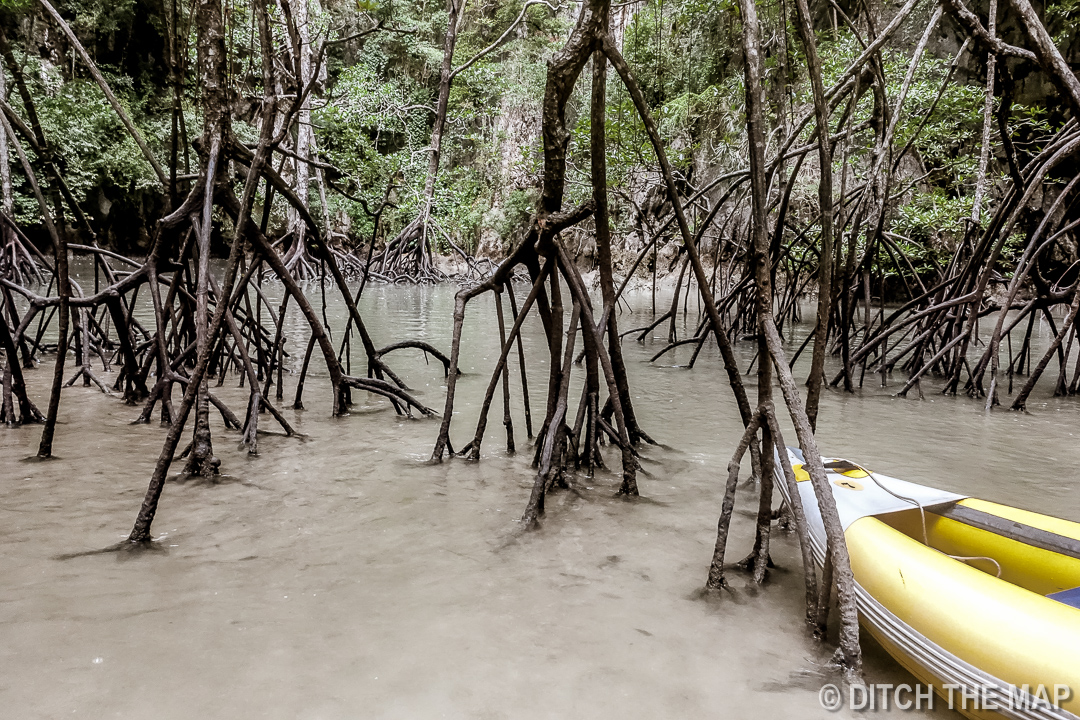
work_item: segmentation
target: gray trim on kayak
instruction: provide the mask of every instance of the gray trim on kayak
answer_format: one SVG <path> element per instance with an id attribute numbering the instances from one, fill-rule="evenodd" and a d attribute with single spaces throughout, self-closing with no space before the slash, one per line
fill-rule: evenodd
<path id="1" fill-rule="evenodd" d="M 996 706 L 995 710 L 1005 716 L 1017 720 L 1077 720 L 1077 716 L 1067 710 L 1036 699 L 1031 693 L 1012 685 L 973 666 L 933 642 L 902 621 L 856 583 L 856 603 L 863 622 L 874 627 L 933 675 L 948 684 L 961 686 L 952 696 L 953 709 L 961 709 L 962 690 L 978 694 L 978 704 L 987 710 L 991 709 L 985 700 L 990 699 Z"/>
<path id="2" fill-rule="evenodd" d="M 959 710 L 963 692 L 978 694 L 980 704 L 988 697 L 1000 706 L 994 709 L 1004 716 L 1016 720 L 1080 720 L 1076 715 L 1065 709 L 1036 700 L 1035 696 L 971 665 L 921 634 L 890 611 L 856 581 L 855 586 L 856 604 L 861 622 L 885 636 L 920 666 L 945 685 L 957 686 L 952 696 L 953 708 Z M 811 533 L 811 548 L 819 568 L 824 562 L 825 548 L 819 539 Z"/>

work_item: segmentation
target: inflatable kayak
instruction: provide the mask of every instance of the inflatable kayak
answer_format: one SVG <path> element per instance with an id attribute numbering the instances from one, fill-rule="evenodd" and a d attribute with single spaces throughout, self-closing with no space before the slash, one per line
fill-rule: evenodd
<path id="1" fill-rule="evenodd" d="M 893 657 L 955 709 L 974 719 L 994 717 L 1077 719 L 1080 706 L 1080 524 L 964 496 L 888 477 L 846 460 L 825 457 L 827 476 L 839 513 L 851 559 L 860 623 Z M 823 563 L 826 537 L 814 491 L 800 450 L 787 448 L 806 518 L 813 553 L 818 564 Z M 777 480 L 782 493 L 790 502 L 787 484 L 781 475 Z"/>

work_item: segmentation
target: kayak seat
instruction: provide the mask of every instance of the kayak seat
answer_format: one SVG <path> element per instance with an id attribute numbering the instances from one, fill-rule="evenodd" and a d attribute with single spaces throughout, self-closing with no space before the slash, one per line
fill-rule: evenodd
<path id="1" fill-rule="evenodd" d="M 1046 597 L 1057 601 L 1078 609 L 1080 609 L 1080 587 L 1070 589 L 1058 592 L 1047 595 Z"/>
<path id="2" fill-rule="evenodd" d="M 919 542 L 926 540 L 929 546 L 947 555 L 968 558 L 992 557 L 997 565 L 986 560 L 964 560 L 969 566 L 1042 596 L 1047 596 L 1069 588 L 1080 587 L 1080 541 L 972 507 L 950 503 L 925 506 L 925 526 L 918 510 L 901 511 L 877 516 L 884 522 Z"/>

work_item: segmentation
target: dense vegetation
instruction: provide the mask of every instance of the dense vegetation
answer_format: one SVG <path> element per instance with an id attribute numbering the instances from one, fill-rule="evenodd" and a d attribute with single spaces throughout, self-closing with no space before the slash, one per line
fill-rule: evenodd
<path id="1" fill-rule="evenodd" d="M 397 206 L 384 215 L 379 239 L 391 238 L 418 213 L 422 200 L 448 13 L 440 3 L 398 1 L 382 3 L 310 2 L 312 43 L 327 42 L 325 62 L 312 95 L 313 150 L 330 191 L 312 186 L 309 200 L 317 209 L 325 199 L 330 229 L 347 248 L 359 247 L 371 238 L 372 220 L 358 200 L 377 206 L 391 181 Z M 528 219 L 537 199 L 541 165 L 539 113 L 545 79 L 544 66 L 572 25 L 573 9 L 536 3 L 501 46 L 455 78 L 450 95 L 442 167 L 434 190 L 439 228 L 465 250 L 501 256 Z M 746 165 L 738 14 L 731 3 L 649 0 L 615 10 L 627 55 L 683 181 L 694 187 Z M 64 37 L 52 28 L 36 2 L 9 0 L 5 16 L 13 60 L 21 66 L 46 136 L 50 138 L 75 198 L 110 248 L 145 252 L 163 198 L 152 171 Z M 912 187 L 891 211 L 890 224 L 918 271 L 944 262 L 963 233 L 976 192 L 985 65 L 972 46 L 955 58 L 965 32 L 946 17 L 916 71 L 893 141 L 898 148 L 913 142 L 902 163 L 899 182 Z M 173 22 L 170 2 L 88 0 L 56 3 L 156 153 L 168 158 L 174 90 L 181 96 L 181 173 L 191 173 L 193 158 L 186 129 L 200 127 L 194 25 L 181 2 Z M 656 168 L 626 89 L 613 82 L 608 120 L 609 168 L 617 243 L 636 250 Z M 813 102 L 789 2 L 762 4 L 768 122 L 779 131 Z M 259 96 L 253 9 L 241 2 L 226 9 L 227 46 L 236 94 L 237 131 L 249 141 L 256 139 L 252 102 Z M 1044 82 L 1033 82 L 1008 99 L 1009 124 L 1018 153 L 1034 154 L 1065 121 L 1064 109 Z M 521 1 L 464 6 L 453 61 L 458 66 L 499 38 L 520 14 Z M 823 79 L 827 87 L 861 51 L 863 41 L 841 15 L 860 18 L 860 4 L 819 9 Z M 909 64 L 911 45 L 932 9 L 928 3 L 917 9 L 898 37 L 882 50 L 886 97 L 896 98 Z M 589 115 L 584 91 L 570 101 L 573 133 L 570 198 L 587 193 Z M 873 150 L 874 93 L 865 93 L 851 111 L 857 132 L 849 149 L 852 166 L 865 165 Z M 1079 49 L 1076 3 L 1050 2 L 1045 11 L 1048 26 L 1068 58 Z M 16 167 L 14 215 L 23 226 L 38 227 L 41 213 Z M 1008 162 L 998 141 L 987 172 L 994 189 L 982 195 L 984 205 L 1003 192 Z M 815 202 L 812 172 L 797 178 L 793 204 L 798 209 Z M 283 201 L 276 201 L 272 223 L 282 228 L 288 223 Z M 168 38 L 176 34 L 178 68 L 173 76 Z M 891 277 L 899 271 L 881 253 L 882 272 Z M 10 93 L 13 109 L 25 113 L 18 93 Z M 452 252 L 443 237 L 434 237 L 442 252 Z"/>

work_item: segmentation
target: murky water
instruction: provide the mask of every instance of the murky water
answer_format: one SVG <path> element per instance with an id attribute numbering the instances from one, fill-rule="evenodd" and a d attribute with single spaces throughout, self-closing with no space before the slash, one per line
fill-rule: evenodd
<path id="1" fill-rule="evenodd" d="M 649 365 L 666 329 L 651 343 L 625 342 L 639 418 L 665 448 L 647 448 L 641 500 L 616 500 L 617 477 L 604 472 L 552 497 L 540 531 L 522 534 L 517 525 L 532 482 L 517 375 L 512 373 L 518 455 L 505 454 L 500 407 L 494 409 L 482 461 L 426 465 L 439 421 L 399 419 L 385 401 L 360 394 L 351 416 L 332 419 L 326 383 L 309 381 L 304 412 L 284 411 L 304 437 L 264 434 L 256 457 L 237 447 L 236 435 L 215 424 L 215 450 L 226 474 L 217 484 L 170 482 L 154 527 L 157 552 L 59 556 L 109 546 L 129 531 L 165 433 L 158 425 L 129 425 L 139 410 L 82 385 L 65 390 L 53 462 L 32 462 L 40 428 L 0 428 L 0 715 L 10 718 L 104 717 L 207 718 L 604 718 L 821 717 L 817 690 L 835 678 L 821 669 L 831 650 L 810 640 L 802 624 L 801 572 L 794 537 L 777 535 L 773 555 L 778 566 L 760 590 L 733 571 L 732 590 L 714 598 L 702 595 L 719 509 L 722 471 L 741 432 L 738 416 L 716 353 L 707 349 L 694 371 L 672 367 L 689 359 L 690 347 Z M 982 411 L 980 402 L 937 396 L 927 384 L 926 400 L 899 399 L 872 387 L 851 396 L 832 390 L 824 397 L 819 440 L 824 452 L 851 457 L 888 474 L 1080 520 L 1076 478 L 1080 401 L 1050 398 L 1048 384 L 1037 391 L 1026 414 Z M 361 309 L 377 344 L 419 338 L 448 349 L 454 288 L 414 289 L 375 286 L 366 289 Z M 498 351 L 491 301 L 482 297 L 470 307 L 454 427 L 457 446 L 471 437 L 484 387 Z M 424 402 L 442 409 L 442 367 L 406 350 L 389 360 Z M 545 377 L 542 331 L 536 319 L 526 326 L 534 413 L 542 417 Z M 867 638 L 867 675 L 870 682 L 912 682 L 911 678 Z M 754 502 L 749 490 L 738 505 L 730 559 L 749 551 Z M 647 325 L 648 296 L 636 296 L 622 326 Z M 44 406 L 49 373 L 44 367 L 28 374 L 37 402 Z M 231 380 L 216 392 L 240 410 L 247 394 Z M 327 315 L 341 328 L 342 308 L 328 292 Z M 303 352 L 296 336 L 288 347 Z"/>

